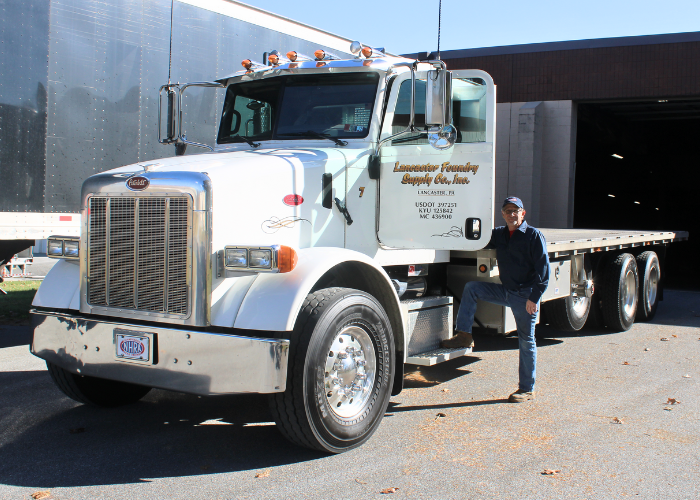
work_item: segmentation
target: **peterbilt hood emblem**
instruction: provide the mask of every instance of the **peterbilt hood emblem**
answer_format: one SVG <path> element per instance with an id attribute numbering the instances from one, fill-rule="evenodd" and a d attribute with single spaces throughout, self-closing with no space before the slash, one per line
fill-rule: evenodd
<path id="1" fill-rule="evenodd" d="M 148 178 L 140 176 L 135 176 L 130 178 L 126 182 L 126 186 L 130 189 L 136 191 L 140 191 L 144 190 L 149 186 L 150 182 Z"/>

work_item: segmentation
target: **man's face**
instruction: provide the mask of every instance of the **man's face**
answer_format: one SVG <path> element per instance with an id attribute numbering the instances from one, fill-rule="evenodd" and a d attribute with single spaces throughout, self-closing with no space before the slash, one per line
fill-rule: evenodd
<path id="1" fill-rule="evenodd" d="M 506 223 L 511 230 L 517 228 L 521 225 L 524 220 L 526 212 L 524 209 L 519 209 L 516 205 L 512 204 L 507 204 L 502 210 L 502 214 Z"/>

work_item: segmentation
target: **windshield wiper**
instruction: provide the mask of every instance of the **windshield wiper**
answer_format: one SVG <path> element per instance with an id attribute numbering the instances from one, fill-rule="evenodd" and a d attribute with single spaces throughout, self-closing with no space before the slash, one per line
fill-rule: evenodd
<path id="1" fill-rule="evenodd" d="M 298 137 L 313 137 L 331 140 L 338 146 L 345 146 L 348 144 L 347 142 L 331 136 L 327 134 L 322 133 L 309 130 L 310 131 L 292 133 L 276 134 L 281 137 L 283 136 Z"/>
<path id="2" fill-rule="evenodd" d="M 260 143 L 257 143 L 245 136 L 242 136 L 237 134 L 237 135 L 231 137 L 231 142 L 245 142 L 251 146 L 252 148 L 256 148 L 260 146 Z M 239 141 L 234 141 L 234 139 L 239 139 Z"/>

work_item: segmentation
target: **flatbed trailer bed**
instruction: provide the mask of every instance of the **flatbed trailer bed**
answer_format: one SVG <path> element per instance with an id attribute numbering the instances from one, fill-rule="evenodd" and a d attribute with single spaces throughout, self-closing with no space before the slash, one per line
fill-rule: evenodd
<path id="1" fill-rule="evenodd" d="M 676 241 L 688 240 L 688 231 L 623 230 L 573 229 L 565 229 L 543 228 L 541 230 L 547 242 L 547 249 L 551 257 L 556 258 L 562 256 L 584 253 L 617 250 L 642 246 L 666 244 Z"/>

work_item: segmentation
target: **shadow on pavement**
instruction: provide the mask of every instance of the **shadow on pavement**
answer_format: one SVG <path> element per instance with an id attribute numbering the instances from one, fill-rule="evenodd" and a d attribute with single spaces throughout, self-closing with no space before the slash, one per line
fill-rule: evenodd
<path id="1" fill-rule="evenodd" d="M 0 403 L 0 445 L 4 457 L 13 457 L 0 467 L 0 483 L 22 486 L 60 487 L 121 484 L 147 482 L 149 478 L 190 476 L 259 469 L 323 458 L 325 454 L 296 447 L 284 439 L 272 421 L 264 395 L 245 395 L 210 397 L 203 398 L 154 389 L 139 403 L 114 409 L 95 408 L 74 403 L 56 389 L 46 372 L 0 372 L 0 387 L 5 388 Z M 31 384 L 33 395 L 29 398 L 19 395 Z M 21 407 L 16 401 L 25 401 Z"/>
<path id="2" fill-rule="evenodd" d="M 406 365 L 404 377 L 404 388 L 421 388 L 434 386 L 457 378 L 471 373 L 471 371 L 462 368 L 476 362 L 480 361 L 480 358 L 469 356 L 465 356 L 431 366 Z"/>
<path id="3" fill-rule="evenodd" d="M 486 400 L 462 402 L 438 404 L 432 405 L 400 406 L 399 403 L 390 403 L 389 407 L 387 410 L 387 414 L 409 411 L 415 411 L 437 409 L 446 409 L 467 407 L 476 406 L 500 404 L 504 403 L 509 404 L 508 399 L 496 399 L 494 400 Z"/>
<path id="4" fill-rule="evenodd" d="M 32 330 L 30 326 L 0 325 L 0 348 L 4 348 L 30 344 L 32 334 Z"/>

